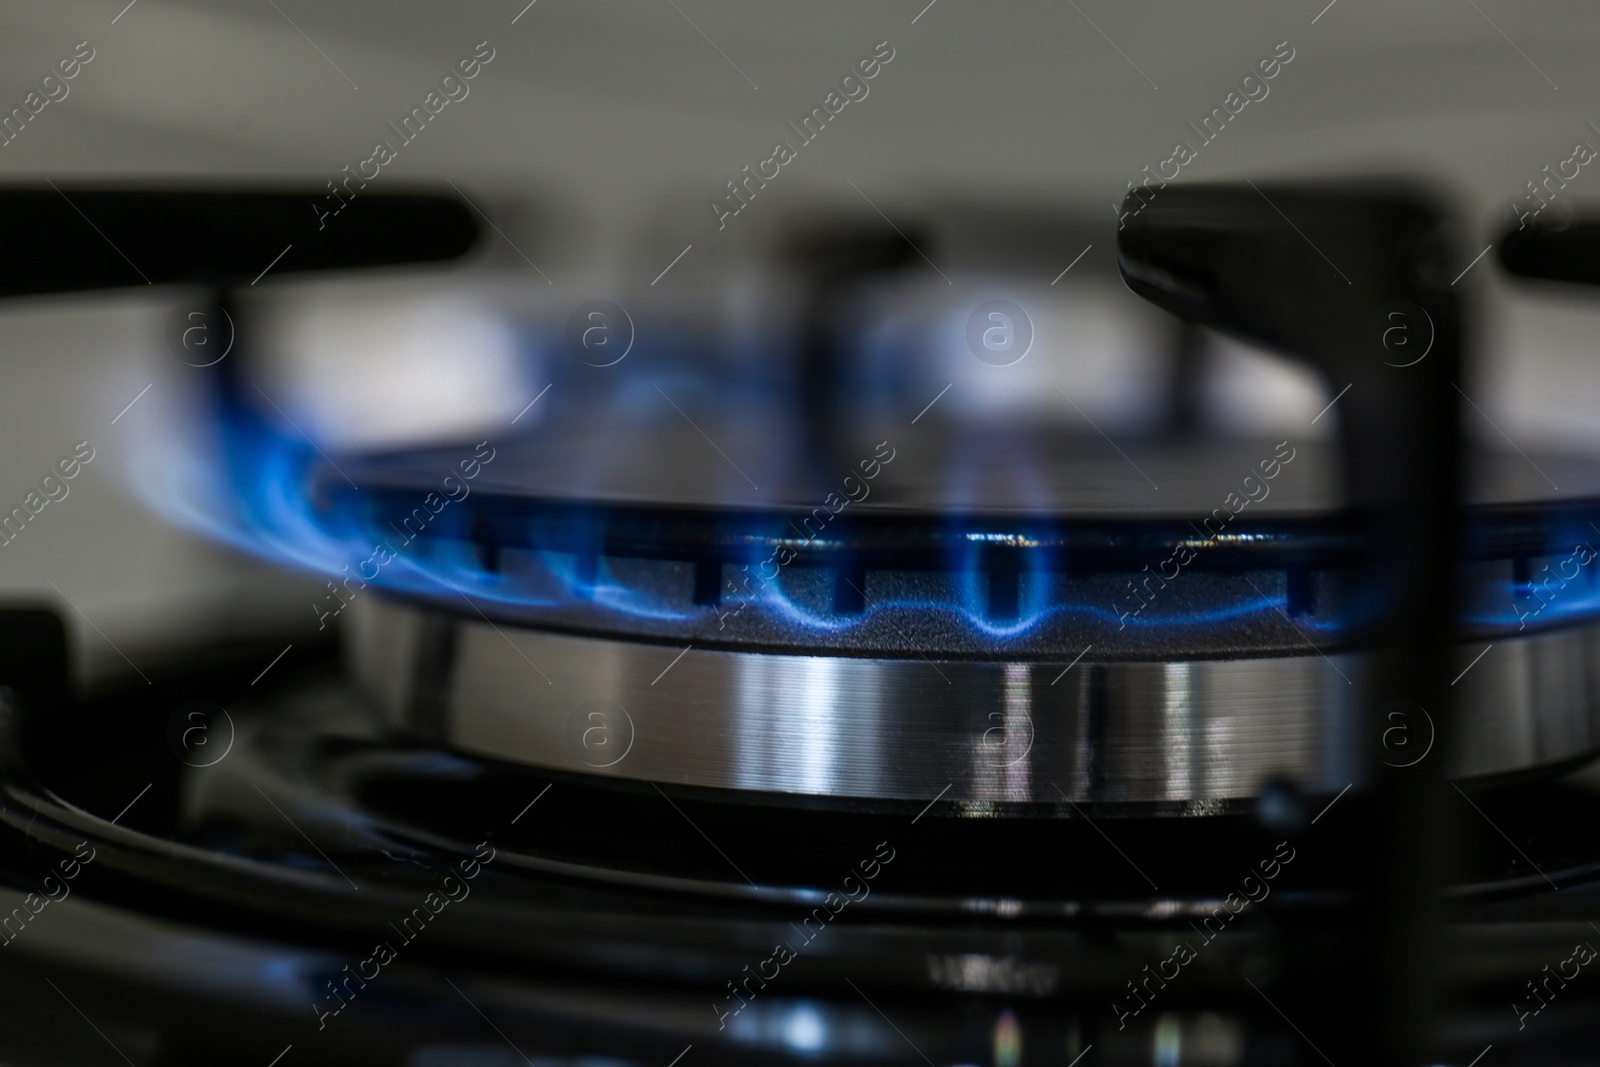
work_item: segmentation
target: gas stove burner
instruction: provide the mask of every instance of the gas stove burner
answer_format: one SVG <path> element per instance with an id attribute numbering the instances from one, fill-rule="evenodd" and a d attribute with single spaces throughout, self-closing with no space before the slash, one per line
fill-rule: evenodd
<path id="1" fill-rule="evenodd" d="M 1190 323 L 1240 336 L 1315 370 L 1328 390 L 1334 440 L 1208 441 L 1186 424 L 1121 444 L 1024 421 L 979 432 L 932 417 L 901 434 L 838 404 L 836 313 L 867 272 L 913 261 L 902 244 L 830 242 L 797 251 L 811 308 L 795 345 L 806 385 L 788 406 L 654 381 L 665 407 L 546 406 L 516 439 L 335 456 L 273 430 L 246 387 L 253 303 L 233 300 L 280 224 L 293 224 L 295 270 L 450 258 L 471 243 L 472 217 L 450 198 L 362 196 L 343 233 L 374 226 L 388 241 L 322 242 L 273 195 L 179 199 L 108 192 L 92 205 L 161 282 L 207 282 L 240 324 L 240 355 L 207 370 L 232 538 L 327 578 L 315 619 L 340 642 L 229 651 L 207 647 L 125 691 L 72 700 L 64 626 L 48 611 L 0 611 L 0 878 L 21 891 L 74 879 L 71 895 L 31 896 L 5 920 L 0 986 L 20 1015 L 94 1029 L 127 1062 L 292 1062 L 511 1062 L 644 1064 L 931 1062 L 1397 1063 L 1549 1061 L 1548 1052 L 1593 1048 L 1593 996 L 1529 981 L 1590 938 L 1600 863 L 1589 827 L 1600 808 L 1600 592 L 1588 534 L 1600 521 L 1600 466 L 1574 457 L 1501 455 L 1465 443 L 1458 397 L 1471 382 L 1469 302 L 1439 264 L 1450 215 L 1415 187 L 1170 183 L 1151 201 L 1131 192 L 1115 241 L 1131 289 Z M 1523 274 L 1592 282 L 1593 227 L 1507 241 L 1504 265 Z M 1430 325 L 1424 359 L 1385 359 L 1370 334 L 1393 313 Z M 195 761 L 183 710 L 212 699 L 227 749 Z M 53 288 L 114 285 L 119 267 L 55 259 Z M 217 218 L 240 210 L 262 223 L 208 252 Z M 26 1036 L 20 1062 L 61 1059 Z"/>
<path id="2" fill-rule="evenodd" d="M 1105 444 L 1057 434 L 1015 435 L 988 453 L 927 436 L 886 449 L 846 479 L 864 498 L 825 497 L 804 473 L 744 486 L 690 427 L 647 427 L 621 439 L 588 424 L 547 427 L 473 458 L 471 488 L 434 519 L 423 502 L 471 446 L 350 459 L 314 475 L 313 519 L 367 550 L 344 569 L 346 595 L 371 582 L 391 595 L 362 607 L 353 640 L 354 669 L 390 723 L 480 755 L 570 772 L 817 799 L 943 802 L 983 810 L 1010 804 L 1148 805 L 1174 811 L 1216 810 L 1250 800 L 1277 779 L 1329 795 L 1362 778 L 1365 757 L 1337 741 L 1369 664 L 1358 640 L 1362 615 L 1380 610 L 1352 577 L 1376 547 L 1364 541 L 1360 516 L 1337 510 L 1331 449 L 1317 442 L 1131 442 L 1107 460 Z M 1600 511 L 1600 464 L 1564 457 L 1479 454 L 1467 518 L 1470 578 L 1452 676 L 1473 669 L 1449 763 L 1453 775 L 1478 778 L 1560 765 L 1589 753 L 1600 739 L 1600 713 L 1587 681 L 1600 670 L 1600 588 L 1588 577 L 1546 579 L 1546 609 L 1529 576 L 1553 574 Z M 752 470 L 783 454 L 775 434 L 721 435 Z M 570 485 L 580 457 L 588 479 L 582 492 Z M 955 466 L 972 488 L 954 499 Z"/>

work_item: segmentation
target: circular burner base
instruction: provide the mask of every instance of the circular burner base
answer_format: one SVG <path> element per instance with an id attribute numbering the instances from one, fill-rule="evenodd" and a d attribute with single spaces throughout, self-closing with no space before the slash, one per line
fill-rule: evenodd
<path id="1" fill-rule="evenodd" d="M 356 677 L 391 725 L 460 751 L 557 771 L 793 798 L 934 803 L 959 814 L 996 815 L 1036 805 L 1137 806 L 1155 813 L 1196 814 L 1234 810 L 1275 781 L 1289 781 L 1308 793 L 1330 796 L 1360 782 L 1369 752 L 1352 750 L 1347 734 L 1367 659 L 1362 653 L 1098 663 L 1092 648 L 1054 663 L 788 655 L 668 646 L 503 626 L 381 599 L 361 610 L 353 641 Z M 1385 722 L 1371 749 L 1394 767 L 1447 758 L 1452 777 L 1497 776 L 1561 764 L 1593 752 L 1600 736 L 1600 627 L 1575 627 L 1460 651 L 1463 686 L 1459 738 L 1436 738 L 1425 708 Z"/>

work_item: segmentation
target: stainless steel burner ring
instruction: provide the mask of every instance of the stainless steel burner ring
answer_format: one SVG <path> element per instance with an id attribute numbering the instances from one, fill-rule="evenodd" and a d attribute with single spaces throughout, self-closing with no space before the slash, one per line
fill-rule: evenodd
<path id="1" fill-rule="evenodd" d="M 1173 810 L 1205 811 L 1256 796 L 1268 782 L 1283 778 L 1322 795 L 1359 784 L 1369 754 L 1354 749 L 1346 728 L 1364 669 L 1360 653 L 1168 662 L 1021 662 L 829 657 L 716 651 L 499 626 L 375 597 L 357 614 L 351 646 L 355 678 L 389 724 L 466 753 L 563 772 L 719 789 L 830 798 L 967 802 L 972 812 L 1010 802 L 1154 804 Z M 1500 641 L 1476 663 L 1479 647 L 1460 650 L 1461 732 L 1449 773 L 1460 778 L 1502 774 L 1573 760 L 1600 747 L 1600 628 L 1591 625 Z M 1396 766 L 1444 756 L 1426 716 L 1412 716 L 1373 739 L 1381 757 Z"/>

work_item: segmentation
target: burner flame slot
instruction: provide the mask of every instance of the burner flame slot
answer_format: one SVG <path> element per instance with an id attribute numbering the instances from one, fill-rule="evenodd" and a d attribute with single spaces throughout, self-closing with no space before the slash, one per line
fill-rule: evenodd
<path id="1" fill-rule="evenodd" d="M 470 526 L 470 540 L 477 558 L 482 569 L 486 574 L 498 576 L 502 573 L 503 564 L 501 543 L 494 535 L 486 514 L 482 509 L 474 509 Z"/>
<path id="2" fill-rule="evenodd" d="M 582 599 L 592 598 L 598 579 L 598 555 L 593 552 L 579 552 L 573 556 L 573 566 L 572 592 L 575 597 Z"/>
<path id="3" fill-rule="evenodd" d="M 1304 567 L 1289 569 L 1286 574 L 1286 611 L 1292 618 L 1316 614 L 1317 608 L 1316 573 Z"/>
<path id="4" fill-rule="evenodd" d="M 693 577 L 693 603 L 698 606 L 719 606 L 722 601 L 722 566 L 719 560 L 711 559 L 701 559 L 694 562 Z"/>
<path id="5" fill-rule="evenodd" d="M 472 544 L 480 567 L 485 574 L 498 576 L 502 571 L 502 547 L 494 543 L 478 540 L 474 540 Z"/>
<path id="6" fill-rule="evenodd" d="M 866 569 L 861 563 L 852 561 L 839 564 L 834 570 L 833 609 L 835 614 L 843 616 L 853 616 L 862 614 L 866 609 L 865 587 L 866 583 Z"/>
<path id="7" fill-rule="evenodd" d="M 1019 619 L 1021 612 L 1021 570 L 1020 561 L 1015 552 L 992 549 L 986 554 L 984 569 L 987 577 L 987 615 L 990 620 L 998 622 L 1013 622 Z"/>

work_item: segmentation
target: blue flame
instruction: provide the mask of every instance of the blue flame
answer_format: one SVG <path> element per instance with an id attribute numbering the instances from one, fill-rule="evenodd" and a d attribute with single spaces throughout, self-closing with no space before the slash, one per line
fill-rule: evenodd
<path id="1" fill-rule="evenodd" d="M 1109 601 L 1057 600 L 1052 578 L 1067 562 L 1054 557 L 1044 530 L 986 529 L 965 531 L 949 563 L 954 580 L 948 596 L 869 599 L 861 612 L 841 613 L 807 607 L 779 578 L 757 584 L 747 595 L 718 606 L 671 602 L 658 591 L 631 586 L 602 555 L 586 570 L 571 552 L 532 548 L 505 554 L 508 564 L 491 568 L 467 533 L 468 508 L 450 502 L 426 528 L 412 536 L 360 509 L 336 504 L 315 489 L 340 468 L 307 440 L 281 432 L 254 416 L 232 412 L 213 427 L 215 463 L 196 461 L 193 441 L 169 451 L 162 460 L 169 478 L 145 489 L 154 506 L 191 528 L 243 551 L 326 578 L 333 595 L 367 586 L 434 598 L 466 597 L 471 604 L 519 609 L 599 608 L 625 619 L 714 623 L 730 604 L 758 607 L 773 617 L 818 633 L 845 633 L 889 612 L 935 613 L 958 620 L 986 642 L 1003 647 L 1053 622 L 1079 620 L 1098 630 L 1150 635 L 1278 619 L 1286 604 L 1276 587 L 1194 608 L 1174 597 L 1168 609 L 1158 598 L 1137 615 L 1123 614 Z M 1546 578 L 1545 597 L 1535 596 L 1526 584 L 1496 580 L 1473 589 L 1461 621 L 1484 631 L 1514 632 L 1600 618 L 1600 559 L 1591 559 L 1572 577 Z M 983 552 L 994 541 L 1025 548 L 1014 617 L 995 618 L 989 609 Z M 1319 640 L 1347 634 L 1356 619 L 1379 609 L 1375 603 L 1294 618 L 1293 625 Z M 1548 522 L 1547 545 L 1584 545 L 1573 515 Z M 372 573 L 374 554 L 382 545 L 393 554 Z M 771 545 L 764 545 L 747 560 L 754 567 Z"/>

